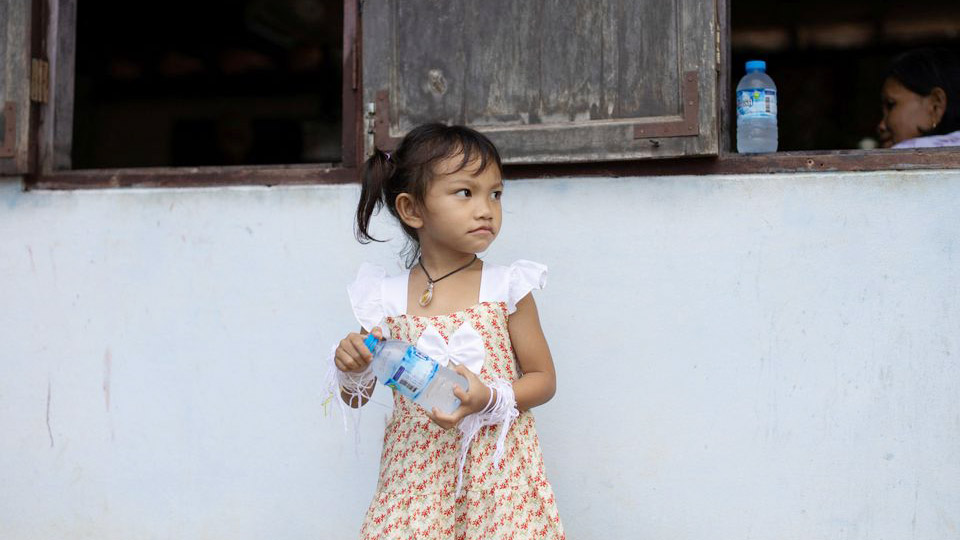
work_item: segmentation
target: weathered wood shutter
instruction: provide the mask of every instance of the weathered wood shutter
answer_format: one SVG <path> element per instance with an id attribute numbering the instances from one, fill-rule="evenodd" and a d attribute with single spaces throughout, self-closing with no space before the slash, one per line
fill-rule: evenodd
<path id="1" fill-rule="evenodd" d="M 387 149 L 415 125 L 433 121 L 471 125 L 493 138 L 508 163 L 541 163 L 706 155 L 718 154 L 716 19 L 716 2 L 700 0 L 364 0 L 363 5 L 363 84 L 368 116 L 367 153 L 375 146 Z"/>
<path id="2" fill-rule="evenodd" d="M 32 77 L 37 78 L 36 83 L 42 84 L 41 77 L 45 75 L 42 63 L 33 67 L 30 56 L 32 5 L 30 0 L 0 0 L 0 60 L 3 64 L 0 68 L 0 175 L 19 175 L 30 172 L 30 166 L 31 82 Z"/>

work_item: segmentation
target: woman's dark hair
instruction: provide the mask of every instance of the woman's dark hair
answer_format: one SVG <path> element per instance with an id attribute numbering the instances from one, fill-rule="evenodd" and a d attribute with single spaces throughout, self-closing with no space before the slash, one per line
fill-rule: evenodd
<path id="1" fill-rule="evenodd" d="M 922 48 L 905 52 L 893 59 L 886 73 L 886 78 L 893 78 L 909 90 L 921 96 L 929 96 L 937 86 L 946 93 L 946 107 L 942 118 L 935 128 L 924 134 L 929 135 L 947 134 L 960 129 L 960 57 L 954 52 L 945 48 Z"/>
<path id="2" fill-rule="evenodd" d="M 461 155 L 459 167 L 449 173 L 461 171 L 476 160 L 480 162 L 475 174 L 479 174 L 492 165 L 502 168 L 499 152 L 488 138 L 475 130 L 462 126 L 449 126 L 437 123 L 417 126 L 404 137 L 395 151 L 389 154 L 378 149 L 364 164 L 361 194 L 356 214 L 356 237 L 362 244 L 378 240 L 369 233 L 369 226 L 372 215 L 383 205 L 396 217 L 409 240 L 405 253 L 408 267 L 412 266 L 418 258 L 420 247 L 416 230 L 403 222 L 397 213 L 396 202 L 398 194 L 409 193 L 418 205 L 423 205 L 429 184 L 436 174 L 436 167 L 447 158 Z"/>

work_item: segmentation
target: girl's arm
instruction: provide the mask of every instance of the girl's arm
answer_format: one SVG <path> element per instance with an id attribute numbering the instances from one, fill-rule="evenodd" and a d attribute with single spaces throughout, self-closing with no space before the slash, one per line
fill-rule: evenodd
<path id="1" fill-rule="evenodd" d="M 366 336 L 362 328 L 360 333 L 350 333 L 341 341 L 335 353 L 334 359 L 337 369 L 343 372 L 358 375 L 367 369 L 372 359 L 372 354 L 363 342 Z M 366 404 L 375 389 L 376 379 L 374 378 L 361 392 L 360 399 L 340 387 L 340 396 L 343 402 L 353 408 L 359 408 Z M 380 329 L 375 327 L 372 332 L 378 339 L 383 338 Z"/>
<path id="2" fill-rule="evenodd" d="M 510 337 L 522 375 L 513 385 L 517 407 L 521 412 L 547 402 L 554 396 L 556 389 L 556 374 L 551 354 L 540 324 L 537 307 L 531 293 L 517 303 L 515 312 L 509 316 L 508 329 Z"/>

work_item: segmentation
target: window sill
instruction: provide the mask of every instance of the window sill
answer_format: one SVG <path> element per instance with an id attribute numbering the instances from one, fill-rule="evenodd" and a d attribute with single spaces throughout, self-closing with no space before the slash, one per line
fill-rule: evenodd
<path id="1" fill-rule="evenodd" d="M 30 190 L 59 190 L 104 189 L 134 187 L 168 188 L 231 186 L 265 186 L 335 184 L 356 182 L 359 177 L 358 169 L 326 164 L 241 166 L 105 169 L 62 171 L 26 178 L 26 188 Z"/>
<path id="2" fill-rule="evenodd" d="M 803 152 L 782 152 L 760 155 L 725 154 L 716 157 L 559 164 L 504 165 L 504 176 L 509 179 L 567 177 L 608 177 L 791 173 L 950 169 L 960 169 L 960 148 L 942 148 L 893 150 L 854 150 Z M 241 186 L 313 185 L 352 183 L 359 181 L 359 169 L 334 165 L 310 164 L 304 165 L 106 169 L 65 171 L 29 178 L 26 187 L 31 190 L 64 190 L 139 187 L 163 188 Z"/>
<path id="3" fill-rule="evenodd" d="M 723 154 L 719 157 L 691 158 L 594 163 L 523 165 L 505 165 L 505 178 L 538 178 L 584 176 L 610 176 L 614 177 L 740 174 L 759 174 L 904 170 L 945 169 L 960 169 L 960 147 L 942 148 L 888 150 L 858 150 L 783 152 L 759 155 Z"/>

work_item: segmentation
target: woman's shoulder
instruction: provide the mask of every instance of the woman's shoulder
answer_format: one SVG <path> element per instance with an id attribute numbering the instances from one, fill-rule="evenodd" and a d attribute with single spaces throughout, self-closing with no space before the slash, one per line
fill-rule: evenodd
<path id="1" fill-rule="evenodd" d="M 893 148 L 932 148 L 941 147 L 960 146 L 960 130 L 958 130 L 947 134 L 919 137 L 903 141 L 893 146 Z"/>
<path id="2" fill-rule="evenodd" d="M 547 266 L 541 263 L 523 259 L 518 259 L 508 265 L 491 264 L 484 262 L 483 276 L 480 295 L 481 301 L 493 301 L 506 303 L 509 313 L 513 313 L 516 309 L 516 304 L 533 291 L 542 289 L 546 286 Z"/>

